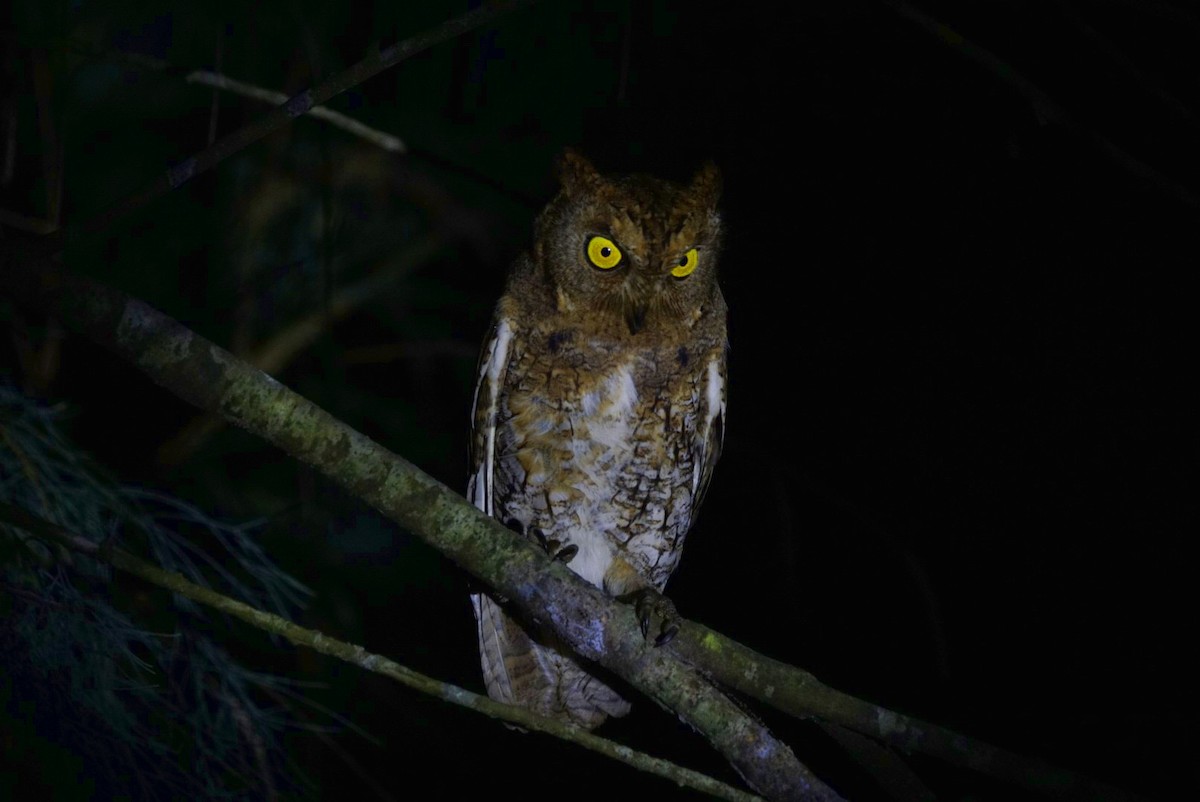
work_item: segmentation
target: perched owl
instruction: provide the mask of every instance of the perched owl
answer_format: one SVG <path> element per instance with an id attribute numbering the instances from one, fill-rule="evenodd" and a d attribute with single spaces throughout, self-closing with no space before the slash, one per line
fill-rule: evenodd
<path id="1" fill-rule="evenodd" d="M 539 543 L 583 578 L 614 596 L 636 601 L 644 633 L 661 644 L 678 629 L 673 612 L 658 594 L 676 566 L 721 449 L 725 408 L 726 306 L 715 277 L 722 229 L 716 206 L 721 182 L 715 166 L 705 165 L 686 186 L 643 175 L 602 176 L 582 157 L 568 150 L 560 164 L 561 191 L 537 217 L 533 251 L 518 258 L 495 314 L 491 335 L 483 350 L 474 404 L 471 476 L 467 493 L 477 507 Z M 588 728 L 629 711 L 628 702 L 586 671 L 548 636 L 526 633 L 488 594 L 473 595 L 484 677 L 490 697 Z"/>

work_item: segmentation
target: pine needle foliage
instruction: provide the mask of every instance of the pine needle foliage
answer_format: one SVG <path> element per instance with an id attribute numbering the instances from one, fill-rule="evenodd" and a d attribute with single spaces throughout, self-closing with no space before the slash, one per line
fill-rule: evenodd
<path id="1" fill-rule="evenodd" d="M 0 792 L 40 788 L 56 799 L 95 798 L 261 800 L 298 790 L 297 771 L 287 765 L 281 737 L 296 725 L 282 701 L 293 696 L 281 679 L 246 670 L 207 634 L 225 627 L 191 602 L 119 580 L 104 563 L 44 545 L 24 530 L 0 520 L 0 729 L 12 732 L 11 771 L 1 772 Z M 118 485 L 62 434 L 63 408 L 45 407 L 0 381 L 0 500 L 93 541 L 113 544 L 248 604 L 291 617 L 309 591 L 273 564 L 255 541 L 253 524 L 231 525 L 217 521 L 189 504 L 158 491 Z"/>

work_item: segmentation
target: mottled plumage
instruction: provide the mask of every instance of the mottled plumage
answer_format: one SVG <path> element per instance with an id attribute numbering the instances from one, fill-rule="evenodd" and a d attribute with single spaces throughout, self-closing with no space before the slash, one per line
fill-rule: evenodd
<path id="1" fill-rule="evenodd" d="M 646 176 L 604 177 L 579 155 L 566 153 L 560 171 L 562 190 L 537 219 L 533 252 L 521 256 L 514 267 L 482 355 L 474 408 L 470 497 L 480 509 L 540 542 L 582 577 L 614 596 L 662 589 L 676 565 L 721 448 L 725 400 L 726 307 L 715 279 L 721 224 L 716 208 L 720 178 L 712 165 L 704 167 L 687 186 Z M 486 685 L 491 697 L 590 727 L 629 710 L 628 703 L 543 636 L 531 637 L 488 595 L 473 595 Z"/>

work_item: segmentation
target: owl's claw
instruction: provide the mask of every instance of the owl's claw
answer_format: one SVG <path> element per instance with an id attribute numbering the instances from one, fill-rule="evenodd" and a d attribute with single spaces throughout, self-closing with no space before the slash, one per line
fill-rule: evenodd
<path id="1" fill-rule="evenodd" d="M 564 546 L 559 540 L 547 538 L 543 530 L 537 527 L 528 529 L 530 533 L 548 554 L 552 560 L 567 564 L 575 557 L 579 550 L 577 544 L 568 544 Z"/>
<path id="2" fill-rule="evenodd" d="M 648 640 L 653 636 L 655 646 L 660 647 L 671 641 L 679 631 L 680 618 L 674 604 L 668 599 L 652 588 L 644 588 L 621 597 L 621 600 L 633 603 L 643 637 Z"/>

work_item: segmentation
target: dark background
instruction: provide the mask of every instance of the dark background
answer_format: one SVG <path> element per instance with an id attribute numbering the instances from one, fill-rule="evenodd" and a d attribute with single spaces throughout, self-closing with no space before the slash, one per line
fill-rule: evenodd
<path id="1" fill-rule="evenodd" d="M 441 246 L 275 371 L 280 380 L 453 487 L 465 487 L 467 431 L 476 353 L 509 263 L 528 242 L 533 215 L 554 192 L 553 161 L 564 145 L 577 146 L 606 171 L 647 171 L 683 181 L 707 157 L 722 168 L 728 237 L 721 267 L 732 332 L 726 449 L 669 594 L 683 613 L 850 693 L 1156 798 L 1194 796 L 1194 578 L 1186 544 L 1195 537 L 1192 307 L 1196 244 L 1199 16 L 1175 2 L 850 2 L 817 4 L 543 3 L 418 56 L 332 101 L 331 107 L 406 141 L 408 155 L 391 155 L 314 119 L 301 120 L 67 253 L 67 265 L 138 296 L 226 347 L 260 343 L 373 271 L 391 254 L 432 235 Z M 47 172 L 62 172 L 64 225 L 78 225 L 208 143 L 214 93 L 183 81 L 188 70 L 206 67 L 276 91 L 296 92 L 384 45 L 466 10 L 460 3 L 382 4 L 350 10 L 317 3 L 165 5 L 16 3 L 4 21 L 6 104 L 15 111 L 15 167 L 2 189 L 4 209 L 46 215 Z M 159 451 L 194 412 L 83 338 L 68 334 L 54 369 L 32 377 L 7 341 L 0 370 L 47 401 L 71 405 L 70 435 L 123 482 L 165 489 L 224 519 L 265 519 L 259 542 L 316 594 L 297 620 L 451 682 L 481 690 L 466 576 L 419 542 L 246 433 L 223 429 L 167 466 Z M 589 799 L 624 792 L 690 797 L 671 785 L 540 736 L 524 735 L 331 660 L 269 642 L 237 624 L 220 634 L 245 664 L 316 684 L 304 693 L 371 735 L 372 741 L 314 708 L 297 715 L 335 728 L 324 739 L 298 730 L 285 737 L 313 797 L 418 798 L 509 793 Z M 644 699 L 601 734 L 734 780 L 702 741 Z M 855 800 L 881 796 L 818 728 L 763 713 L 811 767 Z M 1014 799 L 1017 791 L 925 758 L 910 761 L 943 799 Z M 263 104 L 222 93 L 214 127 L 219 137 L 264 113 Z M 937 37 L 904 13 L 917 8 L 966 38 Z M 58 755 L 48 747 L 33 774 L 52 775 Z"/>

